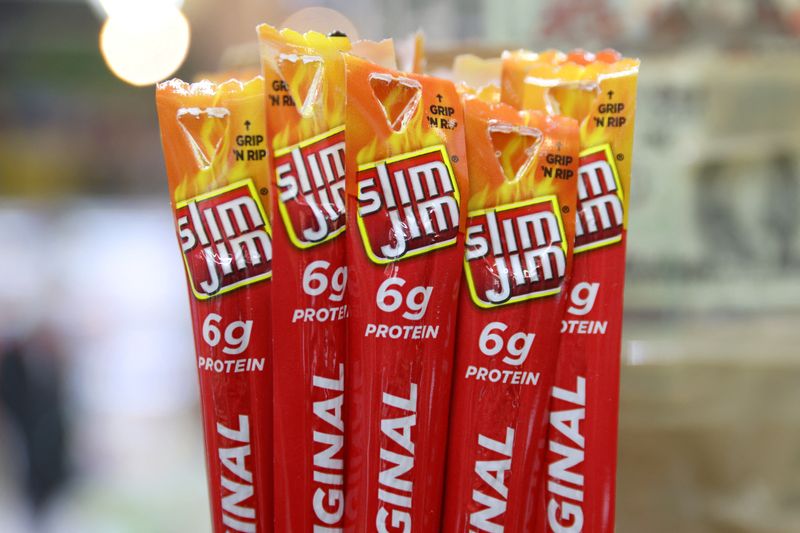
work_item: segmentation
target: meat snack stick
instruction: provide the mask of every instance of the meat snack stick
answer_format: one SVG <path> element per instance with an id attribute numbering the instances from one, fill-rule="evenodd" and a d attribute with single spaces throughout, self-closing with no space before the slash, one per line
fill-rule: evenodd
<path id="1" fill-rule="evenodd" d="M 340 52 L 351 48 L 347 37 L 330 37 L 317 33 L 300 34 L 290 30 L 280 30 L 261 24 L 258 29 L 266 87 L 267 138 L 274 172 L 270 179 L 273 206 L 275 259 L 273 265 L 276 282 L 273 292 L 274 367 L 275 517 L 276 531 L 310 532 L 318 528 L 329 531 L 341 530 L 344 510 L 344 425 L 342 411 L 344 399 L 344 360 L 347 308 L 343 298 L 348 275 L 345 263 L 344 128 L 344 69 Z"/>
<path id="2" fill-rule="evenodd" d="M 542 481 L 541 469 L 547 432 L 547 411 L 558 353 L 560 318 L 567 302 L 566 283 L 571 271 L 576 193 L 575 188 L 579 142 L 576 120 L 534 112 L 521 112 L 512 107 L 466 94 L 464 100 L 470 191 L 464 266 L 465 286 L 460 293 L 453 400 L 451 411 L 445 509 L 443 532 L 524 532 L 534 530 L 537 487 Z"/>
<path id="3" fill-rule="evenodd" d="M 277 531 L 309 532 L 342 530 L 344 513 L 344 458 L 345 428 L 343 419 L 347 305 L 344 300 L 348 273 L 345 257 L 345 78 L 343 52 L 350 51 L 394 63 L 394 50 L 390 40 L 377 43 L 361 41 L 352 45 L 345 36 L 327 36 L 313 32 L 303 34 L 262 25 L 258 28 L 266 86 L 267 141 L 272 157 L 271 195 L 275 214 L 273 270 L 276 282 L 273 292 L 274 367 L 275 477 L 275 526 Z"/>
<path id="4" fill-rule="evenodd" d="M 539 510 L 548 520 L 539 531 L 614 532 L 615 488 L 620 358 L 627 221 L 637 76 L 639 60 L 624 59 L 615 51 L 607 50 L 594 55 L 579 51 L 571 52 L 561 62 L 536 64 L 527 70 L 524 86 L 522 107 L 543 109 L 572 116 L 580 122 L 581 145 L 574 269 L 570 290 L 570 299 L 562 324 L 562 338 L 557 375 L 552 396 L 547 464 L 548 475 Z"/>
<path id="5" fill-rule="evenodd" d="M 214 532 L 272 532 L 272 407 L 270 303 L 272 249 L 270 224 L 265 206 L 268 174 L 265 141 L 263 78 L 257 77 L 246 82 L 231 80 L 218 85 L 207 81 L 193 84 L 172 80 L 159 85 L 155 94 L 176 228 L 186 270 L 197 357 L 213 528 Z"/>
<path id="6" fill-rule="evenodd" d="M 346 56 L 347 89 L 346 130 L 347 238 L 349 279 L 348 298 L 350 309 L 345 413 L 347 436 L 345 531 L 439 531 L 445 450 L 457 303 L 461 268 L 467 180 L 463 117 L 458 96 L 452 83 L 439 79 L 381 68 L 362 59 Z"/>

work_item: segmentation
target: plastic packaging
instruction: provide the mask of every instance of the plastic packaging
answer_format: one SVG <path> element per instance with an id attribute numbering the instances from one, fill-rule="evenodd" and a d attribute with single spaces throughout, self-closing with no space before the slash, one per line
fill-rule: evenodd
<path id="1" fill-rule="evenodd" d="M 348 272 L 345 260 L 345 78 L 343 53 L 348 51 L 394 64 L 394 49 L 391 41 L 350 43 L 345 36 L 327 36 L 313 32 L 303 34 L 262 25 L 258 27 L 265 78 L 268 139 L 275 171 L 271 181 L 274 211 L 275 287 L 273 291 L 273 330 L 282 333 L 275 336 L 275 526 L 277 531 L 338 531 L 344 524 L 344 447 L 346 440 L 343 412 L 344 398 L 347 305 L 345 299 Z"/>
<path id="2" fill-rule="evenodd" d="M 449 74 L 455 82 L 464 85 L 466 90 L 473 88 L 479 89 L 491 86 L 496 93 L 498 102 L 500 97 L 499 88 L 501 77 L 502 62 L 500 58 L 490 58 L 486 59 L 470 54 L 461 54 L 454 58 L 451 70 Z"/>
<path id="3" fill-rule="evenodd" d="M 556 60 L 530 64 L 524 80 L 522 107 L 569 115 L 580 121 L 581 147 L 578 192 L 574 270 L 570 285 L 570 300 L 562 324 L 562 338 L 556 382 L 552 397 L 547 464 L 548 476 L 541 512 L 547 516 L 547 530 L 608 533 L 614 531 L 620 356 L 627 225 L 638 60 L 624 59 L 611 49 L 594 54 L 576 50 Z"/>
<path id="4" fill-rule="evenodd" d="M 501 56 L 502 65 L 501 70 L 501 97 L 502 101 L 519 109 L 525 109 L 524 102 L 525 80 L 530 69 L 537 65 L 556 64 L 566 61 L 566 54 L 556 50 L 549 50 L 538 53 L 520 49 L 512 51 L 504 51 Z M 535 106 L 529 109 L 537 109 Z"/>
<path id="5" fill-rule="evenodd" d="M 425 73 L 427 62 L 425 50 L 425 36 L 421 29 L 397 41 L 396 46 L 398 68 L 403 71 L 421 74 Z"/>
<path id="6" fill-rule="evenodd" d="M 259 77 L 246 82 L 232 80 L 218 85 L 206 81 L 191 85 L 174 79 L 157 86 L 157 106 L 172 205 L 187 278 L 199 376 L 212 519 L 214 532 L 272 532 L 272 410 L 270 302 L 272 249 L 270 224 L 265 206 L 268 173 L 265 140 L 263 80 Z"/>
<path id="7" fill-rule="evenodd" d="M 346 425 L 348 429 L 345 531 L 437 531 L 440 523 L 445 450 L 457 303 L 463 251 L 467 176 L 462 110 L 457 92 L 450 82 L 419 75 L 401 73 L 346 55 L 347 91 L 346 131 L 347 235 L 348 264 L 349 339 L 346 390 Z"/>
<path id="8" fill-rule="evenodd" d="M 442 531 L 522 532 L 535 530 L 537 490 L 542 481 L 542 461 L 547 432 L 547 412 L 558 352 L 560 319 L 566 303 L 566 284 L 571 271 L 579 139 L 576 120 L 533 112 L 520 112 L 505 104 L 488 102 L 473 95 L 465 95 L 464 104 L 470 185 L 464 276 L 459 308 L 454 386 L 449 437 L 446 502 Z"/>
<path id="9" fill-rule="evenodd" d="M 344 68 L 340 52 L 351 48 L 347 37 L 329 37 L 316 33 L 301 34 L 264 25 L 258 27 L 266 86 L 267 138 L 274 170 L 270 183 L 274 216 L 274 273 L 276 282 L 272 292 L 274 347 L 275 531 L 311 532 L 318 528 L 341 529 L 344 512 L 344 363 L 347 308 L 344 299 L 347 277 L 345 251 Z"/>

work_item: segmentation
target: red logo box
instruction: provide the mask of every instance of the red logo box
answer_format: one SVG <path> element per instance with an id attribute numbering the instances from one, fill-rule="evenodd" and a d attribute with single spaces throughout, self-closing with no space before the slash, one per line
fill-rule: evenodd
<path id="1" fill-rule="evenodd" d="M 460 194 L 446 150 L 442 144 L 388 159 L 359 166 L 357 174 L 358 190 L 358 205 L 357 220 L 367 255 L 374 263 L 383 264 L 415 256 L 456 244 L 458 235 L 460 206 Z"/>
<path id="2" fill-rule="evenodd" d="M 566 272 L 567 245 L 558 203 L 556 196 L 545 196 L 538 198 L 470 213 L 466 238 L 465 271 L 471 298 L 476 305 L 482 308 L 489 308 L 557 294 Z"/>
<path id="3" fill-rule="evenodd" d="M 272 244 L 270 224 L 251 180 L 245 180 L 176 204 L 176 213 L 179 238 L 192 291 L 197 299 L 207 299 L 271 277 Z"/>
<path id="4" fill-rule="evenodd" d="M 612 151 L 608 144 L 599 147 L 588 149 L 581 153 L 577 185 L 578 191 L 578 214 L 576 218 L 576 234 L 575 253 L 581 252 L 613 244 L 621 241 L 623 230 L 623 213 L 624 205 L 623 192 Z"/>
<path id="5" fill-rule="evenodd" d="M 274 157 L 279 195 L 278 207 L 291 242 L 298 248 L 306 249 L 333 239 L 345 231 L 345 152 L 344 129 L 343 125 L 293 146 L 275 151 Z"/>

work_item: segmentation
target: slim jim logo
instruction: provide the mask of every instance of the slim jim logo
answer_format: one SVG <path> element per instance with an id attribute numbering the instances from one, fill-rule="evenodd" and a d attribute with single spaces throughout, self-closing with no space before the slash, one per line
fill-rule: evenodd
<path id="1" fill-rule="evenodd" d="M 466 239 L 465 271 L 472 300 L 479 307 L 486 308 L 514 303 L 558 293 L 566 272 L 567 249 L 563 225 L 556 196 L 546 196 L 531 200 L 478 211 L 470 213 Z"/>
<path id="2" fill-rule="evenodd" d="M 458 236 L 460 194 L 445 147 L 438 145 L 384 160 L 359 166 L 357 175 L 358 189 L 358 225 L 367 254 L 373 262 L 380 264 L 410 257 L 455 244 Z"/>
<path id="3" fill-rule="evenodd" d="M 270 277 L 271 271 L 272 249 L 269 223 L 251 180 L 245 180 L 176 204 L 176 215 L 180 242 L 192 292 L 199 299 L 206 299 Z"/>
<path id="4" fill-rule="evenodd" d="M 599 147 L 588 149 L 581 153 L 579 173 L 577 184 L 578 190 L 578 215 L 576 219 L 576 230 L 575 253 L 581 252 L 620 242 L 623 230 L 623 193 L 610 145 L 604 145 Z"/>
<path id="5" fill-rule="evenodd" d="M 291 241 L 298 248 L 305 249 L 333 239 L 345 230 L 345 155 L 344 127 L 340 126 L 296 145 L 275 151 L 275 163 L 280 213 Z"/>

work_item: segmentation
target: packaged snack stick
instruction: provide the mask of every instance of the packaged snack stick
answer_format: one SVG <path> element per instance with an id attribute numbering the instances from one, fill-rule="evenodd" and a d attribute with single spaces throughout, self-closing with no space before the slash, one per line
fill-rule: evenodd
<path id="1" fill-rule="evenodd" d="M 444 80 L 382 68 L 358 58 L 347 56 L 346 168 L 348 233 L 348 300 L 350 308 L 346 396 L 347 446 L 346 531 L 435 531 L 439 529 L 457 300 L 462 260 L 467 187 L 463 119 L 459 99 L 453 84 Z"/>
<path id="2" fill-rule="evenodd" d="M 276 282 L 272 293 L 273 309 L 274 353 L 275 531 L 311 532 L 320 527 L 341 530 L 344 511 L 344 362 L 347 307 L 343 299 L 348 276 L 345 263 L 344 130 L 344 70 L 341 53 L 351 47 L 348 38 L 311 32 L 304 34 L 260 24 L 258 31 L 266 87 L 267 141 L 272 157 L 271 196 L 275 215 L 273 272 Z"/>
<path id="3" fill-rule="evenodd" d="M 342 52 L 350 51 L 375 57 L 378 61 L 395 61 L 392 41 L 377 43 L 362 41 L 353 45 L 344 36 L 327 36 L 312 32 L 303 34 L 262 25 L 258 29 L 266 84 L 267 142 L 271 152 L 274 174 L 270 180 L 275 216 L 273 273 L 276 281 L 272 294 L 274 343 L 275 453 L 275 526 L 277 531 L 336 531 L 342 529 L 344 513 L 344 448 L 347 436 L 343 419 L 347 305 L 344 300 L 348 274 L 345 258 L 345 76 Z"/>
<path id="4" fill-rule="evenodd" d="M 567 301 L 566 284 L 571 271 L 579 139 L 575 120 L 536 112 L 520 112 L 505 104 L 488 102 L 471 95 L 465 95 L 464 104 L 470 184 L 469 209 L 464 265 L 465 287 L 461 290 L 449 440 L 446 499 L 443 532 L 480 531 L 532 531 L 535 523 L 536 498 L 542 475 L 550 387 L 553 383 L 558 352 L 560 319 Z"/>
<path id="5" fill-rule="evenodd" d="M 536 531 L 588 531 L 601 533 L 614 532 L 615 485 L 619 391 L 619 373 L 627 226 L 638 60 L 621 58 L 615 51 L 605 51 L 594 55 L 576 50 L 561 65 L 537 64 L 529 69 L 524 88 L 523 106 L 558 112 L 574 117 L 580 122 L 581 150 L 578 190 L 574 270 L 570 286 L 570 300 L 562 324 L 562 341 L 556 380 L 551 402 L 551 422 L 547 462 L 547 481 L 540 505 L 540 514 L 547 519 Z"/>
<path id="6" fill-rule="evenodd" d="M 156 99 L 171 200 L 186 273 L 197 356 L 213 531 L 272 532 L 272 409 L 270 303 L 272 249 L 270 223 L 265 205 L 268 173 L 265 140 L 263 79 L 258 77 L 246 82 L 231 80 L 218 85 L 210 82 L 188 84 L 175 79 L 158 85 Z"/>

